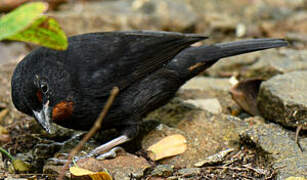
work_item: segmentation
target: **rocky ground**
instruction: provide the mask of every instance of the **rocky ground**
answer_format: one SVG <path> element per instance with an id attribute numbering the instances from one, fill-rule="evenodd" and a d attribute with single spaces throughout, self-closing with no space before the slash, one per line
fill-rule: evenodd
<path id="1" fill-rule="evenodd" d="M 145 118 L 139 137 L 123 146 L 127 152 L 121 152 L 117 158 L 101 161 L 89 158 L 78 165 L 96 171 L 107 169 L 115 179 L 265 179 L 302 179 L 307 178 L 307 51 L 307 0 L 273 0 L 269 1 L 243 0 L 163 0 L 125 0 L 92 1 L 69 2 L 57 7 L 57 11 L 50 11 L 49 14 L 58 20 L 68 35 L 99 31 L 141 29 L 164 30 L 205 34 L 211 37 L 203 43 L 209 43 L 259 37 L 273 37 L 286 38 L 290 43 L 289 47 L 258 52 L 229 58 L 222 60 L 198 77 L 191 80 L 180 89 L 174 99 Z M 0 142 L 2 147 L 6 149 L 13 155 L 31 164 L 30 173 L 40 173 L 39 178 L 54 178 L 62 167 L 46 159 L 57 156 L 62 152 L 67 152 L 77 144 L 78 138 L 64 144 L 55 143 L 64 141 L 77 132 L 59 128 L 58 134 L 53 136 L 47 135 L 33 119 L 15 111 L 10 99 L 10 76 L 16 64 L 32 47 L 21 43 L 2 42 L 0 46 Z M 182 154 L 154 162 L 149 159 L 146 153 L 147 148 L 164 137 L 174 134 L 182 134 L 187 139 L 187 150 Z M 114 132 L 110 131 L 98 135 L 87 143 L 82 151 L 87 152 L 99 144 L 114 137 Z M 8 171 L 10 163 L 4 155 L 0 159 L 0 170 L 3 176 L 18 177 L 29 177 L 33 175 L 19 175 L 12 170 Z M 240 85 L 234 86 L 234 77 L 240 81 Z M 296 134 L 298 126 L 301 130 L 297 139 Z"/>

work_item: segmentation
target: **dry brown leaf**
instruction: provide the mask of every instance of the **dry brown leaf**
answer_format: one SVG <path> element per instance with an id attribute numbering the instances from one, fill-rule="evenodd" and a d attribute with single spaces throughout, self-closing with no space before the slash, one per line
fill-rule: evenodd
<path id="1" fill-rule="evenodd" d="M 0 127 L 0 142 L 7 142 L 11 140 L 10 136 L 7 129 L 5 127 L 1 126 Z"/>
<path id="2" fill-rule="evenodd" d="M 0 142 L 5 143 L 9 142 L 11 140 L 10 135 L 6 134 L 0 134 Z"/>
<path id="3" fill-rule="evenodd" d="M 92 174 L 95 172 L 89 171 L 89 170 L 77 167 L 72 167 L 69 169 L 70 173 L 71 173 L 76 176 L 82 176 Z"/>
<path id="4" fill-rule="evenodd" d="M 112 180 L 112 177 L 106 172 L 97 172 L 97 173 L 89 175 L 90 176 L 92 180 Z"/>
<path id="5" fill-rule="evenodd" d="M 3 134 L 8 134 L 8 131 L 5 127 L 1 126 L 0 127 L 0 135 Z"/>
<path id="6" fill-rule="evenodd" d="M 10 111 L 7 109 L 2 109 L 4 110 L 0 111 L 0 120 L 1 122 L 8 113 Z"/>
<path id="7" fill-rule="evenodd" d="M 154 144 L 147 149 L 148 153 L 148 156 L 154 161 L 156 161 L 164 158 L 173 156 L 184 153 L 186 151 L 187 147 L 187 142 L 184 136 L 180 135 L 181 134 L 177 134 L 175 135 L 167 136 L 167 137 Z"/>
<path id="8" fill-rule="evenodd" d="M 257 106 L 257 97 L 260 86 L 263 80 L 261 79 L 249 79 L 241 81 L 240 82 L 233 86 L 230 90 L 230 92 L 234 101 L 244 110 L 252 115 L 259 115 L 259 112 Z"/>
<path id="9" fill-rule="evenodd" d="M 112 178 L 110 174 L 106 172 L 93 172 L 89 170 L 77 167 L 71 167 L 70 170 L 70 172 L 73 176 L 82 177 L 85 179 L 89 179 L 87 178 L 90 177 L 90 179 L 95 180 L 112 180 Z M 83 178 L 81 178 L 82 180 Z"/>

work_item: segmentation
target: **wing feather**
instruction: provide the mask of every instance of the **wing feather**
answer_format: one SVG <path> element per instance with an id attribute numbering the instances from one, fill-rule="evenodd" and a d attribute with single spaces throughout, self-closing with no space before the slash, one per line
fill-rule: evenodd
<path id="1" fill-rule="evenodd" d="M 70 46 L 68 55 L 66 59 L 68 63 L 79 66 L 75 73 L 79 75 L 79 82 L 83 82 L 82 86 L 88 90 L 99 87 L 103 87 L 102 91 L 108 91 L 114 86 L 118 86 L 121 90 L 138 80 L 162 67 L 166 64 L 177 54 L 183 49 L 198 41 L 205 39 L 206 37 L 198 35 L 166 32 L 138 31 L 122 31 L 118 32 L 94 33 L 74 36 L 69 39 L 69 44 L 75 44 Z"/>

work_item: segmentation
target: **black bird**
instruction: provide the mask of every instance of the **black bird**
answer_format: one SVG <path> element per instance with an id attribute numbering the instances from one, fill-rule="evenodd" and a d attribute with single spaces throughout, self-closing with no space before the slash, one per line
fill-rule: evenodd
<path id="1" fill-rule="evenodd" d="M 168 102 L 185 82 L 211 66 L 221 58 L 266 49 L 287 46 L 287 41 L 280 39 L 257 39 L 194 47 L 190 45 L 207 38 L 200 35 L 169 32 L 137 31 L 122 31 L 84 34 L 70 37 L 68 50 L 58 51 L 41 47 L 33 51 L 28 55 L 17 65 L 12 78 L 12 100 L 18 110 L 35 118 L 48 133 L 53 132 L 52 122 L 65 127 L 80 130 L 89 130 L 92 126 L 105 104 L 112 87 L 117 86 L 120 91 L 102 125 L 101 130 L 115 128 L 120 131 L 121 136 L 95 149 L 91 154 L 94 155 L 101 151 L 106 150 L 132 139 L 138 134 L 139 125 L 142 118 L 152 111 Z"/>

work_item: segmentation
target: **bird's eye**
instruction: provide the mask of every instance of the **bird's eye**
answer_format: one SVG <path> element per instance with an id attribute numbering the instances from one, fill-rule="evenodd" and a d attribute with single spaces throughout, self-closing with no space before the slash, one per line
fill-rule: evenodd
<path id="1" fill-rule="evenodd" d="M 42 93 L 46 94 L 48 92 L 48 88 L 47 84 L 41 84 L 40 88 L 41 88 Z"/>

